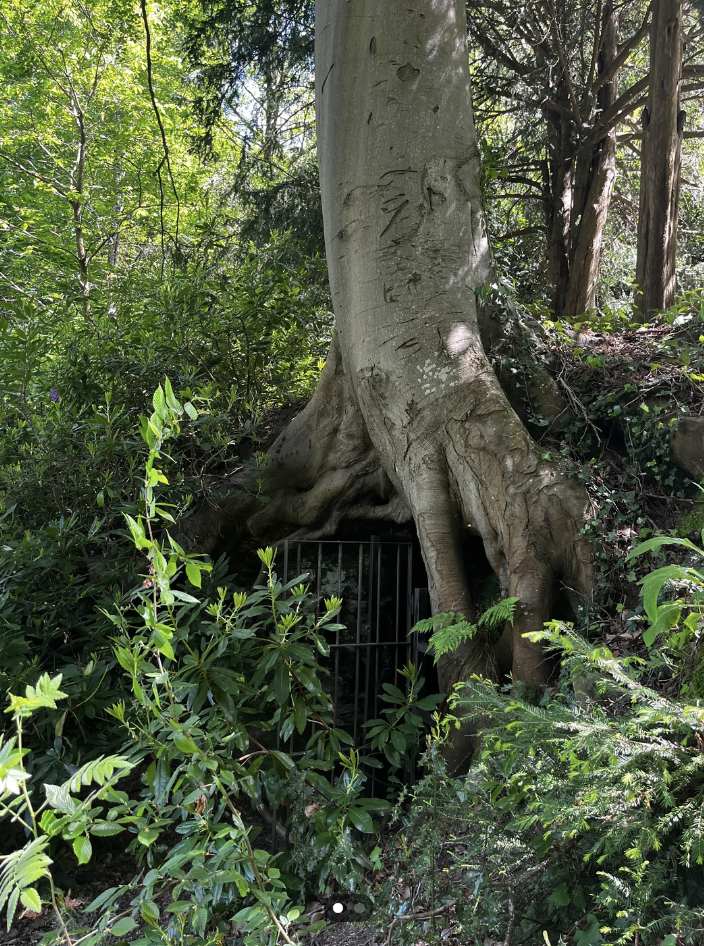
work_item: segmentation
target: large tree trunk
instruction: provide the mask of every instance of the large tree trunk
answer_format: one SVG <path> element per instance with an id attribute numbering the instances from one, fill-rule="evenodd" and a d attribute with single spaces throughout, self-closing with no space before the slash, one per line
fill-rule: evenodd
<path id="1" fill-rule="evenodd" d="M 335 336 L 317 393 L 272 447 L 264 490 L 272 498 L 265 506 L 245 495 L 230 506 L 229 514 L 256 536 L 320 536 L 333 533 L 342 519 L 414 521 L 426 566 L 433 612 L 452 610 L 473 614 L 468 577 L 473 564 L 462 559 L 461 535 L 466 529 L 482 537 L 487 556 L 506 593 L 521 599 L 516 621 L 504 636 L 512 647 L 514 676 L 528 682 L 542 682 L 547 675 L 541 649 L 521 636 L 550 619 L 553 596 L 560 582 L 580 593 L 590 588 L 589 546 L 581 532 L 588 502 L 583 489 L 546 461 L 507 401 L 481 345 L 475 290 L 491 279 L 493 266 L 481 204 L 479 155 L 471 108 L 464 0 L 419 0 L 412 9 L 382 0 L 318 0 L 316 15 L 316 84 L 320 173 L 328 264 L 336 321 Z M 477 639 L 440 663 L 440 682 L 444 691 L 473 672 L 494 673 L 494 655 L 486 641 Z M 461 740 L 456 746 L 457 759 L 468 751 Z"/>
<path id="2" fill-rule="evenodd" d="M 566 319 L 574 319 L 595 307 L 597 282 L 600 263 L 603 231 L 605 226 L 616 174 L 616 127 L 595 146 L 591 132 L 584 140 L 577 159 L 577 176 L 572 213 L 572 231 L 568 287 L 561 315 Z M 598 60 L 598 75 L 602 75 L 610 69 L 618 54 L 618 16 L 612 4 L 608 3 L 604 12 L 601 30 L 601 42 Z M 598 94 L 598 110 L 602 115 L 618 98 L 618 71 L 611 80 L 602 86 Z"/>
<path id="3" fill-rule="evenodd" d="M 320 176 L 328 262 L 343 378 L 381 466 L 416 524 L 428 573 L 433 610 L 472 610 L 459 538 L 462 527 L 481 533 L 489 560 L 507 592 L 522 600 L 513 636 L 514 672 L 524 680 L 540 681 L 545 673 L 540 649 L 528 643 L 521 634 L 541 627 L 549 615 L 554 583 L 562 577 L 584 588 L 587 553 L 580 531 L 586 505 L 583 491 L 544 461 L 505 397 L 484 354 L 479 334 L 475 290 L 491 278 L 492 263 L 481 204 L 479 155 L 471 106 L 464 6 L 461 0 L 427 0 L 409 9 L 376 0 L 319 0 L 316 19 L 316 80 Z M 486 648 L 480 645 L 440 669 L 444 687 L 472 668 L 488 670 Z"/>
<path id="4" fill-rule="evenodd" d="M 643 113 L 643 141 L 641 155 L 641 174 L 636 279 L 638 290 L 636 305 L 645 320 L 654 311 L 669 307 L 674 299 L 678 210 L 682 138 L 685 114 L 680 110 L 680 90 L 682 65 L 681 0 L 655 0 L 653 7 L 650 46 L 650 75 L 648 104 Z"/>
<path id="5" fill-rule="evenodd" d="M 570 281 L 570 225 L 572 213 L 576 134 L 573 124 L 567 117 L 554 109 L 546 107 L 548 154 L 548 185 L 546 201 L 548 276 L 553 289 L 552 302 L 556 318 L 561 318 Z M 558 86 L 565 104 L 569 102 L 563 79 Z M 554 98 L 559 99 L 559 94 Z"/>

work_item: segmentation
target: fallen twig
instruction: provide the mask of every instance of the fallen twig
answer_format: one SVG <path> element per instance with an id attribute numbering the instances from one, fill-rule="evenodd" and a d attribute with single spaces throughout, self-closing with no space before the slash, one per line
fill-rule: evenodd
<path id="1" fill-rule="evenodd" d="M 404 916 L 395 916 L 392 921 L 389 928 L 387 938 L 387 946 L 390 946 L 393 930 L 397 923 L 408 922 L 431 919 L 440 914 L 457 903 L 456 898 L 433 910 L 423 913 L 403 915 Z"/>

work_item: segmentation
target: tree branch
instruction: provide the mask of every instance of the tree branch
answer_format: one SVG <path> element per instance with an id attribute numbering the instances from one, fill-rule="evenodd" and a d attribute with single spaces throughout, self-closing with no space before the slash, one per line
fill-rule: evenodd
<path id="1" fill-rule="evenodd" d="M 592 92 L 596 93 L 608 82 L 609 82 L 620 68 L 627 60 L 632 52 L 648 34 L 650 29 L 650 17 L 651 5 L 649 5 L 644 21 L 639 30 L 620 46 L 618 54 L 608 68 L 597 78 L 592 87 Z"/>
<path id="2" fill-rule="evenodd" d="M 163 189 L 161 179 L 161 168 L 165 162 L 176 203 L 176 227 L 175 242 L 178 247 L 180 215 L 180 202 L 170 162 L 170 153 L 163 123 L 154 92 L 151 50 L 151 35 L 146 4 L 146 0 L 140 0 L 140 7 L 145 30 L 146 44 L 146 58 L 148 87 L 151 101 L 158 125 L 164 154 L 164 158 L 157 170 L 160 189 L 162 208 L 161 218 L 162 232 L 162 255 L 163 253 Z"/>
<path id="3" fill-rule="evenodd" d="M 42 174 L 34 169 L 26 166 L 19 162 L 3 151 L 0 151 L 0 159 L 4 160 L 22 172 L 46 184 L 54 191 L 56 195 L 65 199 L 67 195 L 67 190 L 59 183 L 54 179 Z"/>
<path id="4" fill-rule="evenodd" d="M 631 86 L 604 112 L 596 124 L 594 130 L 594 140 L 596 144 L 608 135 L 612 128 L 618 124 L 642 102 L 647 101 L 641 97 L 634 103 L 629 104 L 633 98 L 648 88 L 650 75 L 646 75 Z"/>
<path id="5" fill-rule="evenodd" d="M 579 107 L 574 90 L 569 69 L 560 37 L 554 4 L 554 0 L 545 0 L 548 6 L 550 18 L 551 31 L 555 42 L 563 73 L 564 78 L 567 86 L 575 117 L 577 121 L 578 127 L 582 128 L 582 120 Z"/>

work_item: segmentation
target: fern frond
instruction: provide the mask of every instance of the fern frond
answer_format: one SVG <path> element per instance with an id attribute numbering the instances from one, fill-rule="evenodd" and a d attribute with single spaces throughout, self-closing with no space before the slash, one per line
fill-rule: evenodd
<path id="1" fill-rule="evenodd" d="M 436 631 L 430 638 L 429 644 L 433 651 L 435 665 L 441 657 L 448 653 L 454 652 L 462 643 L 473 638 L 479 627 L 475 624 L 471 624 L 465 621 L 461 621 Z"/>
<path id="2" fill-rule="evenodd" d="M 7 930 L 11 927 L 19 898 L 25 888 L 29 888 L 38 880 L 48 875 L 52 861 L 46 853 L 46 849 L 49 843 L 49 838 L 45 836 L 33 840 L 19 850 L 7 855 L 0 869 L 0 913 L 7 903 Z"/>
<path id="3" fill-rule="evenodd" d="M 464 620 L 462 616 L 452 612 L 442 612 L 422 620 L 414 625 L 409 634 L 433 634 L 444 629 L 455 622 Z"/>
<path id="4" fill-rule="evenodd" d="M 506 598 L 486 610 L 479 618 L 476 624 L 472 624 L 465 620 L 463 616 L 454 612 L 443 612 L 418 622 L 410 633 L 431 634 L 429 644 L 433 650 L 435 664 L 443 656 L 454 651 L 463 643 L 473 638 L 480 627 L 492 630 L 508 621 L 512 622 L 519 598 Z"/>
<path id="5" fill-rule="evenodd" d="M 512 623 L 515 615 L 516 607 L 519 601 L 519 598 L 505 598 L 485 611 L 478 620 L 478 626 L 492 630 L 504 624 L 508 621 Z"/>

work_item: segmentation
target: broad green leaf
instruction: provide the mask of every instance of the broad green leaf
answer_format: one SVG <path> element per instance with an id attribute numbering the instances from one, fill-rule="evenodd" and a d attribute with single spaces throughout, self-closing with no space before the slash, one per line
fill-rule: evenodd
<path id="1" fill-rule="evenodd" d="M 79 865 L 87 863 L 90 859 L 92 855 L 92 846 L 90 840 L 87 836 L 80 836 L 73 841 L 73 849 L 78 861 Z"/>
<path id="2" fill-rule="evenodd" d="M 129 933 L 137 927 L 136 921 L 130 917 L 126 917 L 119 920 L 110 927 L 109 930 L 112 935 L 116 937 L 123 936 Z"/>
<path id="3" fill-rule="evenodd" d="M 191 584 L 200 589 L 202 587 L 201 572 L 200 568 L 192 562 L 186 563 L 186 574 L 188 579 Z"/>
<path id="4" fill-rule="evenodd" d="M 140 903 L 140 914 L 145 921 L 151 924 L 158 924 L 160 913 L 158 906 L 153 901 L 145 900 Z"/>
<path id="5" fill-rule="evenodd" d="M 29 887 L 21 891 L 20 898 L 21 902 L 26 909 L 38 914 L 41 914 L 41 900 L 37 891 L 35 888 Z"/>
<path id="6" fill-rule="evenodd" d="M 174 735 L 174 743 L 177 749 L 182 753 L 186 755 L 192 755 L 198 752 L 198 748 L 195 742 L 185 734 L 181 732 L 176 732 Z"/>
<path id="7" fill-rule="evenodd" d="M 373 833 L 373 822 L 369 813 L 361 807 L 351 806 L 348 810 L 348 814 L 351 822 L 357 829 L 364 833 Z"/>
<path id="8" fill-rule="evenodd" d="M 123 887 L 111 887 L 104 891 L 85 908 L 85 912 L 89 913 L 110 905 L 117 899 Z"/>
<path id="9" fill-rule="evenodd" d="M 117 835 L 124 830 L 124 826 L 111 822 L 98 822 L 90 825 L 90 834 L 101 837 Z"/>
<path id="10" fill-rule="evenodd" d="M 160 832 L 155 828 L 148 828 L 143 830 L 137 835 L 138 842 L 147 847 L 151 846 L 158 838 Z"/>
<path id="11" fill-rule="evenodd" d="M 556 887 L 551 894 L 547 897 L 547 901 L 561 907 L 567 907 L 571 902 L 571 897 L 567 890 L 566 884 L 563 883 Z"/>
<path id="12" fill-rule="evenodd" d="M 289 669 L 285 662 L 281 662 L 277 668 L 274 677 L 273 686 L 276 703 L 280 706 L 285 704 L 288 699 L 290 691 L 290 678 Z"/>

